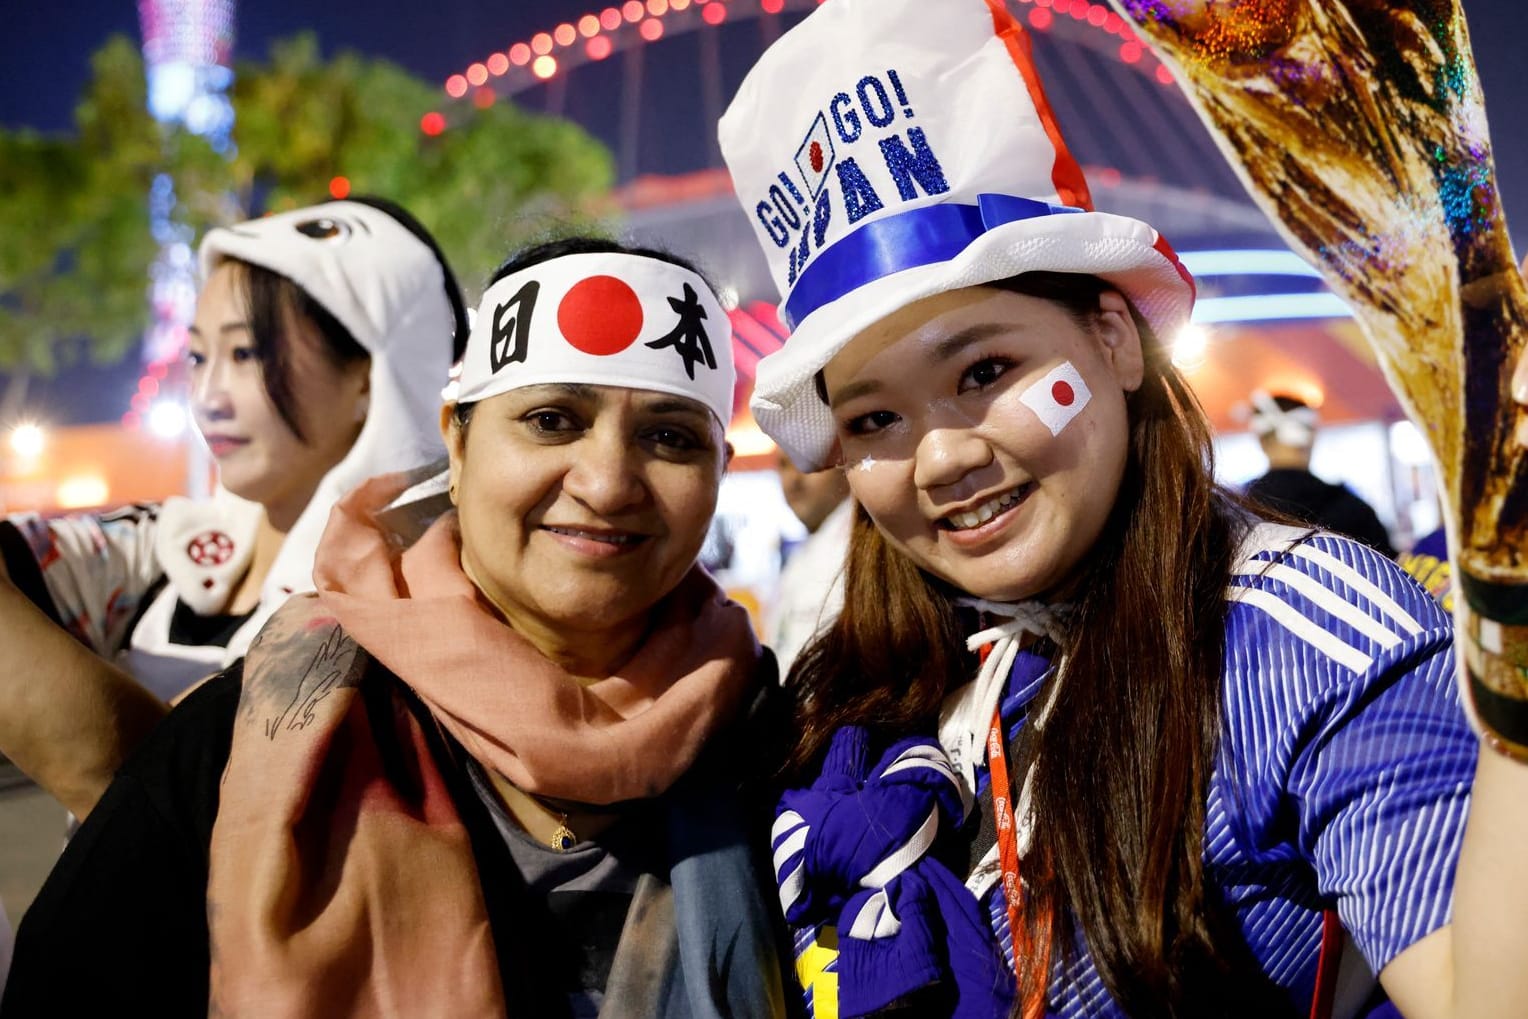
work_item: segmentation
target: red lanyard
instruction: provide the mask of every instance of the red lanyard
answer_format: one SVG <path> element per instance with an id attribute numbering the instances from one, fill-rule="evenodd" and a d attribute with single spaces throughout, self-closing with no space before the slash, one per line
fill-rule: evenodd
<path id="1" fill-rule="evenodd" d="M 995 710 L 987 740 L 987 755 L 989 771 L 989 787 L 992 799 L 1002 875 L 1001 887 L 1006 906 L 1016 974 L 1023 974 L 1025 957 L 1034 958 L 1037 948 L 1028 936 L 1028 929 L 1022 922 L 1024 898 L 1020 875 L 1020 862 L 1014 811 L 1010 798 L 1013 787 L 1010 781 L 1006 756 L 1006 743 L 999 710 Z M 1025 1000 L 1022 1015 L 1025 1019 L 1037 1019 L 1044 1014 L 1049 961 L 1049 923 L 1043 921 L 1040 927 L 1043 944 L 1037 949 L 1046 953 L 1034 972 L 1040 975 L 1039 984 Z"/>
<path id="2" fill-rule="evenodd" d="M 987 759 L 1002 877 L 1001 886 L 1006 904 L 1016 972 L 1022 971 L 1023 959 L 1021 954 L 1022 910 L 1022 891 L 1014 811 L 1010 799 L 1011 783 L 1009 778 L 1000 713 L 995 710 L 987 740 Z"/>

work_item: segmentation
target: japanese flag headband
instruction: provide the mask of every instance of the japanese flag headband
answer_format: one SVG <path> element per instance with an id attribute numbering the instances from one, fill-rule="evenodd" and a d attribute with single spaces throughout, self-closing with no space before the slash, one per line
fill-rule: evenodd
<path id="1" fill-rule="evenodd" d="M 560 383 L 604 385 L 649 390 L 690 398 L 708 407 L 724 427 L 730 422 L 735 378 L 729 318 L 705 281 L 696 273 L 666 261 L 627 253 L 583 253 L 562 256 L 523 269 L 494 282 L 483 295 L 463 359 L 456 402 L 471 403 L 527 386 Z"/>

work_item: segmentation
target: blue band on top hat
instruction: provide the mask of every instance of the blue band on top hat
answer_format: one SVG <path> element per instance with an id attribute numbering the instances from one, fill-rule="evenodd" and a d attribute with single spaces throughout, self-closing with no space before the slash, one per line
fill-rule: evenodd
<path id="1" fill-rule="evenodd" d="M 819 253 L 800 277 L 785 303 L 786 321 L 792 330 L 812 312 L 874 281 L 897 272 L 952 259 L 986 232 L 1008 223 L 1057 214 L 1078 213 L 1086 210 L 1009 195 L 989 193 L 979 195 L 975 205 L 950 203 L 935 204 L 878 219 L 859 228 Z"/>

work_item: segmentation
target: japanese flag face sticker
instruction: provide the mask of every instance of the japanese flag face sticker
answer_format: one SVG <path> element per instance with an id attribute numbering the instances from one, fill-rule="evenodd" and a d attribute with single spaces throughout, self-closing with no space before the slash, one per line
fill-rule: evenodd
<path id="1" fill-rule="evenodd" d="M 1020 396 L 1021 402 L 1031 409 L 1055 437 L 1090 403 L 1091 393 L 1079 373 L 1069 361 L 1064 361 L 1027 388 Z"/>

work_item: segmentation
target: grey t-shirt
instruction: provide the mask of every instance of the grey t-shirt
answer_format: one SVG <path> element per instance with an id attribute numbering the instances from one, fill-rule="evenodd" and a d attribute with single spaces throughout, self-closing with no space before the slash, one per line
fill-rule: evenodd
<path id="1" fill-rule="evenodd" d="M 479 764 L 469 759 L 468 769 L 475 791 L 487 808 L 533 900 L 544 902 L 551 922 L 544 934 L 554 949 L 548 954 L 567 963 L 550 976 L 564 986 L 574 1019 L 595 1019 L 603 1005 L 605 988 L 634 891 L 643 873 L 663 873 L 659 866 L 664 856 L 660 825 L 651 823 L 659 812 L 656 804 L 632 808 L 593 839 L 584 841 L 562 853 L 533 839 L 507 812 Z"/>

